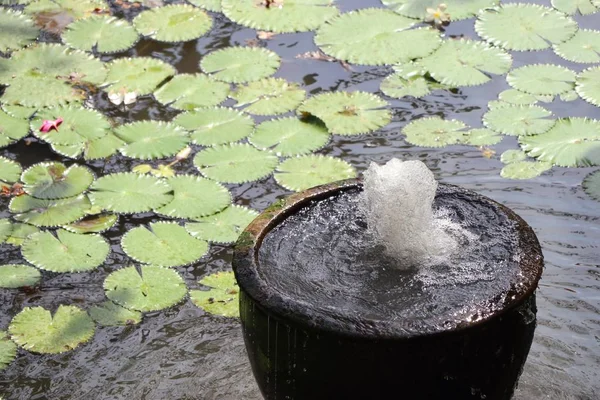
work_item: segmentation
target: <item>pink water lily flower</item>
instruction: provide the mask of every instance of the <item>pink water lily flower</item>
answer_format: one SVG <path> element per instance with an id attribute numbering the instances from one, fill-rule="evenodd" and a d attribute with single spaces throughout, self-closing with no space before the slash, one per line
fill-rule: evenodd
<path id="1" fill-rule="evenodd" d="M 55 120 L 44 120 L 42 125 L 39 130 L 40 132 L 47 133 L 53 130 L 54 130 L 58 131 L 58 127 L 62 124 L 64 120 L 60 117 Z"/>

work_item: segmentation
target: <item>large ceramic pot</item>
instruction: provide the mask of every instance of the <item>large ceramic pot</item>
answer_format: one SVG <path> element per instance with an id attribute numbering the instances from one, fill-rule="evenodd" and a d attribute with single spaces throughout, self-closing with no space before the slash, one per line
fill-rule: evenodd
<path id="1" fill-rule="evenodd" d="M 277 202 L 260 215 L 242 234 L 235 248 L 233 266 L 240 289 L 240 312 L 244 338 L 254 375 L 265 398 L 269 400 L 400 399 L 418 400 L 425 399 L 511 399 L 531 345 L 536 323 L 535 291 L 543 269 L 543 258 L 537 238 L 526 222 L 508 208 L 473 192 L 449 185 L 440 185 L 441 189 L 455 191 L 487 203 L 511 219 L 517 231 L 521 281 L 513 286 L 500 309 L 478 316 L 447 330 L 420 334 L 403 329 L 402 322 L 374 321 L 367 319 L 361 321 L 320 311 L 318 307 L 307 307 L 267 285 L 260 272 L 269 266 L 260 265 L 258 254 L 263 239 L 275 227 L 307 205 L 347 191 L 361 189 L 361 183 L 356 180 L 348 180 L 310 189 Z"/>

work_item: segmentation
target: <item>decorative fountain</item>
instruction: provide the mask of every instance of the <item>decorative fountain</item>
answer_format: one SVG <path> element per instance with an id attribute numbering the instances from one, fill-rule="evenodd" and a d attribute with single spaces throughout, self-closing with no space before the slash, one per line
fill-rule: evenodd
<path id="1" fill-rule="evenodd" d="M 265 399 L 377 399 L 391 396 L 412 399 L 511 399 L 531 345 L 536 324 L 535 291 L 543 269 L 543 258 L 537 238 L 526 222 L 508 208 L 476 193 L 452 185 L 438 184 L 422 162 L 393 160 L 384 166 L 371 165 L 362 180 L 348 180 L 317 187 L 286 198 L 267 209 L 247 228 L 236 245 L 233 267 L 241 290 L 240 313 L 247 350 L 256 379 Z"/>

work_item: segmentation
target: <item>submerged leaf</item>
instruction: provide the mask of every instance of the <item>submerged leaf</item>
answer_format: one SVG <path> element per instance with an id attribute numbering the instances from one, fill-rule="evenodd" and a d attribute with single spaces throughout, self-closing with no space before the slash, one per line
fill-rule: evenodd
<path id="1" fill-rule="evenodd" d="M 389 97 L 400 98 L 407 96 L 418 98 L 428 95 L 434 90 L 449 88 L 445 85 L 443 85 L 427 77 L 420 67 L 413 66 L 406 68 L 396 68 L 396 73 L 390 75 L 383 80 L 380 86 L 380 90 Z"/>
<path id="2" fill-rule="evenodd" d="M 216 81 L 203 74 L 197 74 L 193 75 L 187 74 L 179 74 L 166 84 L 153 93 L 155 98 L 161 103 L 180 110 L 192 110 L 204 107 L 216 106 L 225 100 L 229 94 L 230 88 L 228 84 Z"/>
<path id="3" fill-rule="evenodd" d="M 307 154 L 315 151 L 323 147 L 329 142 L 330 136 L 325 126 L 318 123 L 306 122 L 290 116 L 289 118 L 277 119 L 264 122 L 257 126 L 255 133 L 249 138 L 249 142 L 259 149 L 266 150 L 271 150 L 279 156 L 290 156 Z"/>
<path id="4" fill-rule="evenodd" d="M 572 38 L 565 42 L 554 46 L 554 52 L 564 59 L 574 62 L 583 63 L 596 63 L 600 62 L 600 31 L 596 30 L 592 30 L 580 29 Z"/>
<path id="5" fill-rule="evenodd" d="M 85 216 L 91 205 L 87 196 L 81 195 L 74 197 L 56 200 L 41 199 L 37 199 L 28 195 L 23 195 L 12 199 L 9 206 L 10 211 L 18 214 L 14 216 L 15 220 L 31 224 L 40 227 L 54 227 L 69 224 L 78 220 Z"/>
<path id="6" fill-rule="evenodd" d="M 551 169 L 552 165 L 551 163 L 535 161 L 516 161 L 504 166 L 500 174 L 503 178 L 512 179 L 532 179 L 540 175 L 547 170 Z"/>
<path id="7" fill-rule="evenodd" d="M 118 220 L 118 216 L 113 214 L 98 214 L 85 217 L 81 220 L 71 224 L 63 226 L 64 229 L 71 232 L 80 234 L 95 233 L 100 233 L 104 232 L 108 230 L 114 226 Z"/>
<path id="8" fill-rule="evenodd" d="M 126 50 L 133 46 L 138 39 L 138 34 L 130 23 L 126 20 L 104 15 L 96 15 L 74 22 L 68 26 L 62 37 L 64 42 L 71 47 L 81 50 L 88 51 L 96 50 L 100 53 L 112 53 Z"/>
<path id="9" fill-rule="evenodd" d="M 253 47 L 229 47 L 210 53 L 202 58 L 200 65 L 203 71 L 211 75 L 216 79 L 224 82 L 237 83 L 242 83 L 259 80 L 273 75 L 277 70 L 281 63 L 279 56 L 274 52 L 263 48 Z"/>
<path id="10" fill-rule="evenodd" d="M 584 100 L 596 106 L 600 107 L 600 67 L 593 67 L 581 72 L 576 79 L 576 91 Z"/>
<path id="11" fill-rule="evenodd" d="M 406 136 L 406 141 L 411 144 L 424 147 L 442 147 L 459 143 L 463 140 L 467 126 L 462 121 L 452 120 L 444 120 L 438 117 L 428 117 L 415 120 L 405 126 L 402 131 Z"/>
<path id="12" fill-rule="evenodd" d="M 277 183 L 289 190 L 296 191 L 301 191 L 316 186 L 340 180 L 352 178 L 356 177 L 356 171 L 351 165 L 344 161 L 337 158 L 319 155 L 309 155 L 287 159 L 278 166 L 274 176 Z"/>
<path id="13" fill-rule="evenodd" d="M 17 352 L 17 346 L 7 335 L 5 331 L 0 331 L 0 372 L 4 369 L 13 361 L 16 356 Z"/>
<path id="14" fill-rule="evenodd" d="M 206 146 L 212 146 L 222 144 L 226 144 L 238 141 L 250 135 L 254 129 L 254 121 L 251 117 L 231 108 L 218 107 L 220 108 L 209 108 L 181 114 L 174 119 L 173 123 L 182 127 L 187 130 L 192 132 L 191 136 L 192 140 L 195 144 Z"/>
<path id="15" fill-rule="evenodd" d="M 20 178 L 22 170 L 20 164 L 15 161 L 9 159 L 5 157 L 0 156 L 0 182 L 11 183 L 17 182 Z"/>
<path id="16" fill-rule="evenodd" d="M 114 303 L 111 301 L 106 301 L 90 308 L 88 312 L 92 319 L 102 326 L 121 326 L 132 325 L 140 323 L 142 319 L 142 314 L 138 311 L 130 310 Z"/>
<path id="17" fill-rule="evenodd" d="M 542 107 L 534 105 L 512 105 L 510 104 L 503 107 L 495 108 L 487 112 L 483 117 L 483 121 L 486 126 L 493 130 L 504 134 L 516 136 L 540 134 L 549 130 L 557 122 L 552 118 L 552 113 Z"/>
<path id="18" fill-rule="evenodd" d="M 39 31 L 34 25 L 33 21 L 21 13 L 15 12 L 2 8 L 0 11 L 0 52 L 7 52 L 20 49 L 32 43 L 37 38 Z"/>
<path id="19" fill-rule="evenodd" d="M 185 228 L 192 236 L 211 242 L 221 244 L 227 244 L 234 243 L 245 228 L 260 214 L 256 211 L 242 206 L 233 205 L 216 214 L 198 219 L 194 222 L 186 223 Z"/>
<path id="20" fill-rule="evenodd" d="M 155 159 L 173 156 L 188 145 L 190 139 L 188 133 L 174 124 L 160 121 L 151 121 L 138 121 L 118 127 L 114 132 L 117 137 L 125 142 L 125 146 L 119 149 L 122 154 L 129 157 L 146 160 Z"/>
<path id="21" fill-rule="evenodd" d="M 218 272 L 210 275 L 200 280 L 200 284 L 212 288 L 209 290 L 194 290 L 190 291 L 190 297 L 193 303 L 198 307 L 211 314 L 229 317 L 239 317 L 239 289 L 233 272 L 229 271 L 227 272 Z"/>
<path id="22" fill-rule="evenodd" d="M 7 288 L 12 289 L 26 286 L 31 287 L 37 285 L 41 279 L 41 274 L 39 270 L 28 265 L 18 264 L 10 264 L 8 265 L 0 265 L 0 288 Z M 2 366 L 1 356 L 0 359 L 0 370 Z"/>
<path id="23" fill-rule="evenodd" d="M 498 4 L 501 0 L 411 0 L 382 0 L 382 3 L 398 13 L 412 18 L 423 19 L 426 15 L 426 9 L 437 7 L 441 2 L 447 6 L 446 12 L 450 14 L 452 21 L 456 21 L 473 17 L 482 9 L 488 8 Z"/>
<path id="24" fill-rule="evenodd" d="M 596 200 L 600 201 L 600 171 L 595 171 L 587 176 L 584 180 L 582 184 L 584 191 L 591 197 Z"/>
<path id="25" fill-rule="evenodd" d="M 176 71 L 170 64 L 155 58 L 145 57 L 138 57 L 134 58 L 123 58 L 117 59 L 107 64 L 108 72 L 105 83 L 110 86 L 110 90 L 115 91 L 123 89 L 129 92 L 134 92 L 138 96 L 144 95 L 152 93 L 159 84 L 169 77 L 175 75 Z"/>
<path id="26" fill-rule="evenodd" d="M 91 171 L 86 167 L 77 165 L 73 165 L 68 168 L 63 163 L 53 162 L 42 162 L 34 165 L 22 173 L 21 179 L 25 185 L 23 190 L 32 196 L 41 199 L 57 199 L 71 197 L 75 196 L 85 191 L 93 181 L 94 177 Z"/>
<path id="27" fill-rule="evenodd" d="M 514 88 L 524 92 L 536 95 L 557 95 L 573 89 L 575 84 L 576 75 L 574 71 L 561 66 L 549 64 L 531 64 L 513 70 L 508 74 L 507 79 L 508 83 Z"/>
<path id="28" fill-rule="evenodd" d="M 502 141 L 503 137 L 497 133 L 489 129 L 473 129 L 468 131 L 463 138 L 463 143 L 470 145 L 477 146 L 488 146 L 496 144 Z"/>
<path id="29" fill-rule="evenodd" d="M 246 107 L 243 111 L 257 115 L 276 115 L 288 112 L 298 107 L 302 103 L 307 93 L 297 85 L 280 78 L 266 78 L 259 81 L 253 82 L 243 86 L 239 86 L 236 91 L 231 94 L 231 97 L 237 101 L 237 107 Z"/>
<path id="30" fill-rule="evenodd" d="M 209 31 L 212 25 L 212 19 L 207 13 L 195 7 L 185 4 L 171 4 L 166 6 L 149 9 L 139 14 L 134 18 L 133 23 L 135 27 L 141 34 L 152 38 L 159 41 L 170 42 L 182 42 L 196 39 L 205 34 Z"/>
<path id="31" fill-rule="evenodd" d="M 519 149 L 520 150 L 514 149 L 510 149 L 502 153 L 501 158 L 500 158 L 502 163 L 507 164 L 526 160 L 527 156 L 525 152 Z"/>

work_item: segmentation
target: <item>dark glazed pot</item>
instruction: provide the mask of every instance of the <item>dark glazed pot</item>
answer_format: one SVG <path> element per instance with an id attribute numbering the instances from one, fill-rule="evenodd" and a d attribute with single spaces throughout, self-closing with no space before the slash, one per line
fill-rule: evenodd
<path id="1" fill-rule="evenodd" d="M 268 287 L 259 272 L 258 251 L 264 238 L 274 227 L 306 205 L 361 186 L 358 180 L 348 180 L 310 189 L 277 202 L 262 213 L 242 234 L 235 248 L 233 266 L 240 289 L 240 314 L 246 346 L 255 377 L 266 400 L 302 400 L 407 399 L 411 400 L 432 399 L 479 399 L 494 400 L 511 398 L 532 343 L 536 322 L 535 291 L 543 269 L 543 258 L 537 238 L 525 221 L 507 208 L 491 200 L 460 188 L 456 189 L 496 207 L 515 223 L 518 233 L 521 281 L 513 286 L 501 310 L 481 315 L 454 328 L 434 333 L 421 334 L 407 333 L 398 322 L 364 320 L 359 322 L 305 309 L 300 304 Z"/>

